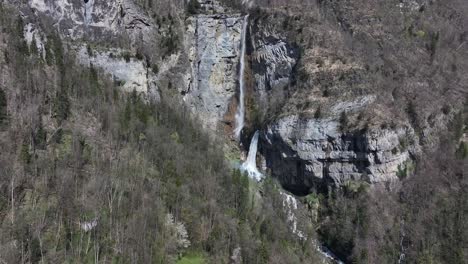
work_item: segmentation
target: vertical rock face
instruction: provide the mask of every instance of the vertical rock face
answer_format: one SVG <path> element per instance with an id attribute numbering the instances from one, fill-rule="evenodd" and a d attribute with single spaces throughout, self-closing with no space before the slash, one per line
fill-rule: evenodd
<path id="1" fill-rule="evenodd" d="M 286 37 L 282 36 L 272 27 L 269 27 L 261 22 L 253 25 L 252 33 L 252 69 L 255 81 L 255 91 L 259 97 L 260 109 L 266 109 L 268 101 L 275 98 L 271 98 L 272 94 L 282 91 L 289 85 L 293 78 L 293 69 L 296 65 L 299 55 L 298 49 L 292 44 L 288 42 Z"/>
<path id="2" fill-rule="evenodd" d="M 366 132 L 344 133 L 340 131 L 338 122 L 331 120 L 303 119 L 295 115 L 289 115 L 268 126 L 265 136 L 263 150 L 267 161 L 267 165 L 271 170 L 273 175 L 279 179 L 286 188 L 299 193 L 307 193 L 312 188 L 324 183 L 331 184 L 336 186 L 344 184 L 350 180 L 360 180 L 372 183 L 385 182 L 398 180 L 398 173 L 407 169 L 406 163 L 410 157 L 411 150 L 404 141 L 413 137 L 413 131 L 409 129 L 387 130 L 371 130 Z"/>
<path id="3" fill-rule="evenodd" d="M 132 1 L 128 0 L 103 1 L 89 0 L 85 1 L 81 0 L 29 0 L 28 4 L 34 11 L 51 18 L 55 21 L 55 25 L 63 35 L 72 39 L 77 39 L 90 35 L 94 37 L 110 37 L 123 30 L 133 30 L 136 32 L 126 32 L 131 34 L 146 33 L 150 33 L 152 29 L 148 18 L 141 14 L 145 14 Z"/>
<path id="4" fill-rule="evenodd" d="M 185 101 L 202 120 L 205 126 L 215 131 L 220 125 L 227 110 L 230 101 L 236 93 L 238 82 L 238 69 L 240 54 L 242 26 L 243 22 L 243 16 L 239 15 L 199 15 L 189 20 L 189 39 L 187 45 L 190 49 L 189 54 L 192 70 L 191 79 L 187 90 L 183 91 Z"/>
<path id="5" fill-rule="evenodd" d="M 87 53 L 86 47 L 79 47 L 77 50 L 77 58 L 80 64 L 100 68 L 105 72 L 111 75 L 113 80 L 121 83 L 121 87 L 126 91 L 130 92 L 134 90 L 140 93 L 151 93 L 157 89 L 152 79 L 153 75 L 149 71 L 143 61 L 131 57 L 127 62 L 122 55 L 123 51 L 122 50 L 114 49 L 107 51 L 94 52 L 91 55 Z M 158 99 L 158 95 L 156 94 L 156 99 Z"/>
<path id="6" fill-rule="evenodd" d="M 155 38 L 155 28 L 150 22 L 150 18 L 146 17 L 140 7 L 130 0 L 103 1 L 89 0 L 30 0 L 24 4 L 16 3 L 23 11 L 29 23 L 25 26 L 25 36 L 29 45 L 34 37 L 38 49 L 45 59 L 45 44 L 47 38 L 40 30 L 41 23 L 37 23 L 42 17 L 46 17 L 59 32 L 63 40 L 69 43 L 68 47 L 76 51 L 77 61 L 84 65 L 91 65 L 101 69 L 115 80 L 119 82 L 124 90 L 129 91 L 135 90 L 144 93 L 148 93 L 157 100 L 159 96 L 154 80 L 156 75 L 148 67 L 147 63 L 141 58 L 139 60 L 132 57 L 133 52 L 119 48 L 119 42 L 128 41 L 129 46 L 134 46 L 138 39 L 138 45 L 143 46 L 141 42 L 152 43 Z M 80 43 L 81 38 L 89 41 L 87 50 L 86 46 Z M 94 47 L 93 43 L 104 43 L 106 45 Z"/>

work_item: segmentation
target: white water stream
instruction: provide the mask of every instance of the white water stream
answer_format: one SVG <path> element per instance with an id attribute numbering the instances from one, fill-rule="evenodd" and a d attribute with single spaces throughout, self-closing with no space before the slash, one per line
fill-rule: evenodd
<path id="1" fill-rule="evenodd" d="M 246 43 L 246 39 L 248 23 L 248 15 L 245 15 L 243 23 L 243 27 L 241 35 L 241 51 L 240 62 L 239 83 L 239 87 L 240 91 L 239 98 L 239 104 L 235 118 L 236 123 L 234 132 L 237 139 L 240 139 L 241 132 L 244 126 L 245 114 L 245 105 L 244 83 L 245 65 Z"/>
<path id="2" fill-rule="evenodd" d="M 251 178 L 255 180 L 260 181 L 263 177 L 263 176 L 259 171 L 257 168 L 256 163 L 256 157 L 258 145 L 259 132 L 257 131 L 256 131 L 251 141 L 251 142 L 247 159 L 241 166 L 241 170 L 242 172 L 246 172 L 249 176 Z"/>

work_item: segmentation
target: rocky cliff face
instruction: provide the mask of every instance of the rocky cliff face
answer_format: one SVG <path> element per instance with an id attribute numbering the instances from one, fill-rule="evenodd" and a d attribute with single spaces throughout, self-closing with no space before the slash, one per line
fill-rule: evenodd
<path id="1" fill-rule="evenodd" d="M 381 130 L 374 130 L 353 133 L 341 131 L 339 122 L 332 120 L 304 119 L 296 115 L 292 115 L 283 118 L 269 125 L 265 132 L 263 150 L 267 163 L 273 175 L 279 179 L 286 188 L 299 193 L 306 193 L 312 188 L 316 188 L 325 184 L 335 186 L 343 185 L 348 181 L 360 180 L 370 183 L 389 182 L 398 180 L 398 176 L 402 177 L 409 165 L 409 161 L 413 150 L 408 148 L 407 139 L 413 137 L 413 129 Z"/>
<path id="2" fill-rule="evenodd" d="M 262 116 L 267 116 L 274 106 L 277 101 L 284 100 L 287 95 L 288 87 L 294 79 L 294 75 L 293 71 L 297 64 L 299 57 L 299 49 L 294 43 L 290 43 L 286 35 L 279 32 L 274 26 L 268 25 L 269 21 L 265 21 L 261 19 L 255 19 L 252 21 L 251 48 L 251 65 L 254 82 L 254 88 L 257 99 L 255 108 L 259 111 Z"/>
<path id="3" fill-rule="evenodd" d="M 51 22 L 58 31 L 63 39 L 69 43 L 69 48 L 75 50 L 78 61 L 84 65 L 93 66 L 112 76 L 112 78 L 121 84 L 124 90 L 129 91 L 135 90 L 139 92 L 151 94 L 156 100 L 159 96 L 156 81 L 156 77 L 143 58 L 134 58 L 132 47 L 144 45 L 153 42 L 156 38 L 156 28 L 152 23 L 151 19 L 145 16 L 143 11 L 132 1 L 121 0 L 117 1 L 99 1 L 91 0 L 87 1 L 69 0 L 50 1 L 46 0 L 30 0 L 20 8 L 28 21 L 25 27 L 25 36 L 29 46 L 34 38 L 38 50 L 45 59 L 48 36 L 41 27 L 42 23 L 41 18 Z M 82 45 L 83 41 L 88 43 Z"/>
<path id="4" fill-rule="evenodd" d="M 183 99 L 200 118 L 208 129 L 216 130 L 221 127 L 224 116 L 228 110 L 230 102 L 236 93 L 238 85 L 238 75 L 243 17 L 238 14 L 231 15 L 221 14 L 210 15 L 202 14 L 188 19 L 188 39 L 186 45 L 188 51 L 191 68 L 190 80 L 187 87 L 182 90 Z"/>
<path id="5" fill-rule="evenodd" d="M 125 0 L 109 1 L 83 0 L 29 0 L 28 5 L 32 10 L 22 9 L 26 13 L 33 12 L 37 15 L 46 16 L 53 20 L 55 25 L 63 35 L 76 40 L 88 36 L 92 36 L 96 38 L 115 38 L 117 33 L 125 31 L 131 35 L 136 35 L 141 32 L 147 35 L 152 33 L 153 28 L 148 19 L 144 14 L 141 9 L 137 7 L 133 1 Z"/>
<path id="6" fill-rule="evenodd" d="M 124 58 L 125 51 L 118 49 L 114 49 L 99 51 L 95 51 L 89 54 L 86 47 L 82 46 L 77 48 L 77 57 L 79 62 L 84 65 L 91 66 L 102 69 L 105 72 L 111 75 L 115 81 L 120 83 L 121 87 L 126 91 L 130 92 L 134 90 L 141 93 L 154 93 L 156 100 L 158 97 L 156 85 L 154 81 L 155 76 L 147 66 L 144 61 L 133 58 Z"/>

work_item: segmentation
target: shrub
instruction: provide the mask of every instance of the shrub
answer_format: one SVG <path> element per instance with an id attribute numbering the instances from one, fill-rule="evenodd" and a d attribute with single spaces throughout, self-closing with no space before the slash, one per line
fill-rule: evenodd
<path id="1" fill-rule="evenodd" d="M 59 124 L 61 123 L 68 118 L 70 110 L 70 104 L 67 93 L 63 90 L 59 90 L 56 95 L 53 102 L 53 112 L 54 118 L 56 118 Z"/>
<path id="2" fill-rule="evenodd" d="M 170 31 L 166 36 L 165 35 L 161 41 L 161 44 L 165 50 L 164 55 L 165 56 L 172 54 L 178 49 L 179 38 L 177 34 L 172 31 Z"/>
<path id="3" fill-rule="evenodd" d="M 43 127 L 42 123 L 40 123 L 34 134 L 34 144 L 37 148 L 41 149 L 45 149 L 47 141 L 47 133 L 45 129 Z"/>
<path id="4" fill-rule="evenodd" d="M 129 63 L 131 58 L 131 54 L 128 52 L 124 52 L 122 55 L 122 56 L 127 63 Z"/>
<path id="5" fill-rule="evenodd" d="M 426 47 L 430 54 L 431 58 L 432 60 L 436 52 L 436 50 L 439 40 L 440 37 L 439 32 L 431 32 L 429 35 L 430 42 L 426 45 Z"/>
<path id="6" fill-rule="evenodd" d="M 319 106 L 316 111 L 315 110 L 314 117 L 315 119 L 319 119 L 321 118 L 323 114 L 322 113 L 321 106 Z"/>
<path id="7" fill-rule="evenodd" d="M 426 36 L 426 32 L 422 30 L 418 30 L 415 34 L 420 38 L 424 38 Z"/>
<path id="8" fill-rule="evenodd" d="M 144 59 L 144 55 L 139 51 L 137 51 L 135 55 L 136 58 L 141 61 L 142 60 Z"/>
<path id="9" fill-rule="evenodd" d="M 399 150 L 402 152 L 406 151 L 409 145 L 408 140 L 406 137 L 403 136 L 399 138 Z"/>
<path id="10" fill-rule="evenodd" d="M 57 34 L 52 34 L 48 36 L 49 41 L 51 42 L 53 51 L 53 55 L 56 66 L 58 66 L 60 71 L 62 71 L 65 69 L 64 64 L 64 52 L 61 37 Z M 62 74 L 63 76 L 63 71 Z"/>
<path id="11" fill-rule="evenodd" d="M 30 46 L 30 54 L 33 55 L 38 55 L 37 43 L 34 37 L 33 36 Z"/>
<path id="12" fill-rule="evenodd" d="M 448 115 L 450 113 L 451 109 L 450 105 L 446 104 L 444 104 L 443 108 L 442 106 L 442 111 L 444 115 Z"/>
<path id="13" fill-rule="evenodd" d="M 159 72 L 159 68 L 157 64 L 152 64 L 152 66 L 151 67 L 154 74 L 158 74 Z"/>
<path id="14" fill-rule="evenodd" d="M 464 142 L 461 142 L 457 150 L 457 156 L 462 159 L 464 159 L 468 157 L 468 143 Z"/>
<path id="15" fill-rule="evenodd" d="M 346 111 L 342 111 L 344 112 L 341 112 L 339 120 L 340 126 L 341 131 L 345 131 L 347 129 L 349 120 L 348 121 L 348 117 Z"/>
<path id="16" fill-rule="evenodd" d="M 92 95 L 96 96 L 99 94 L 100 90 L 100 86 L 98 76 L 98 72 L 95 67 L 91 64 L 89 70 L 89 86 L 91 90 L 90 91 Z"/>
<path id="17" fill-rule="evenodd" d="M 6 121 L 7 117 L 7 100 L 5 92 L 1 89 L 0 90 L 0 125 L 1 125 Z"/>
<path id="18" fill-rule="evenodd" d="M 315 208 L 319 205 L 320 201 L 320 197 L 316 194 L 314 193 L 312 193 L 306 196 L 306 202 L 310 209 L 311 208 Z"/>
<path id="19" fill-rule="evenodd" d="M 322 58 L 318 57 L 316 60 L 316 63 L 318 68 L 322 68 L 323 67 L 325 62 L 324 61 Z"/>
<path id="20" fill-rule="evenodd" d="M 92 48 L 90 44 L 88 44 L 87 47 L 87 52 L 90 57 L 94 56 L 93 55 L 93 51 Z"/>
<path id="21" fill-rule="evenodd" d="M 31 161 L 32 156 L 31 156 L 30 152 L 29 145 L 25 140 L 21 146 L 19 157 L 20 161 L 24 164 L 29 164 Z"/>
<path id="22" fill-rule="evenodd" d="M 187 6 L 187 10 L 188 14 L 193 15 L 198 14 L 200 10 L 201 6 L 198 0 L 190 0 Z"/>
<path id="23" fill-rule="evenodd" d="M 407 170 L 406 166 L 402 165 L 398 165 L 398 171 L 396 173 L 397 177 L 401 180 L 406 178 L 407 176 Z"/>
<path id="24" fill-rule="evenodd" d="M 6 50 L 4 52 L 4 56 L 5 64 L 9 64 L 10 62 L 9 52 Z"/>

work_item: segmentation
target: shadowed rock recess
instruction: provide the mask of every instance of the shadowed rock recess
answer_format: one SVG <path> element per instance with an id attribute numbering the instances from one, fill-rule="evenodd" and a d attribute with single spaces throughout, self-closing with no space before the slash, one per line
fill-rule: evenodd
<path id="1" fill-rule="evenodd" d="M 263 150 L 268 166 L 271 170 L 273 175 L 278 178 L 285 187 L 296 193 L 307 194 L 312 188 L 343 185 L 348 181 L 364 181 L 370 183 L 390 182 L 398 180 L 397 173 L 411 159 L 410 152 L 405 149 L 400 149 L 401 139 L 412 135 L 412 131 L 398 130 L 378 130 L 353 133 L 341 132 L 337 121 L 328 120 L 303 119 L 297 116 L 288 116 L 277 121 L 269 126 L 265 134 Z"/>

